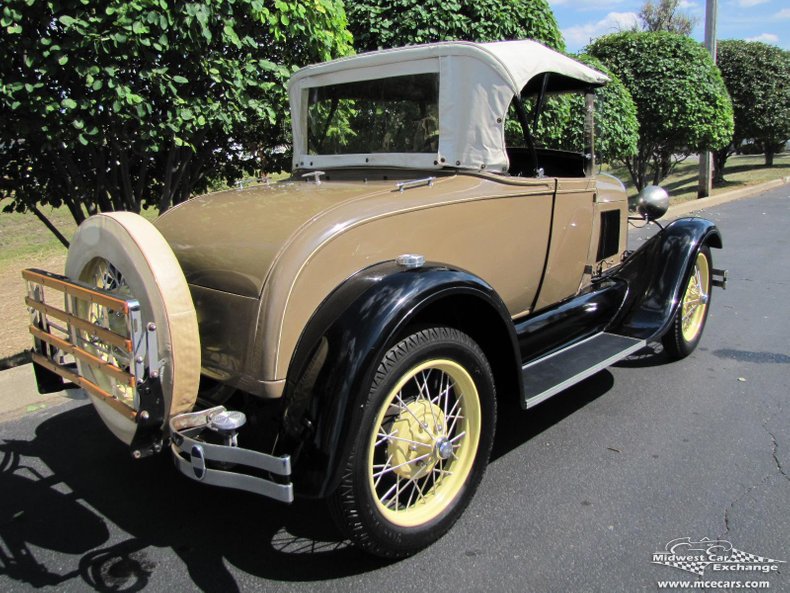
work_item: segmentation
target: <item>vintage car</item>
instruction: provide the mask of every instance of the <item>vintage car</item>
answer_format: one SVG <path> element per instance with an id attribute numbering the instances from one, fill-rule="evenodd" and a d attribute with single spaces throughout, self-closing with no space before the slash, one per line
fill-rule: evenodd
<path id="1" fill-rule="evenodd" d="M 699 342 L 708 311 L 712 285 L 724 285 L 724 271 L 713 269 L 710 248 L 722 247 L 720 233 L 711 221 L 692 217 L 672 222 L 633 252 L 627 250 L 628 200 L 622 183 L 596 172 L 592 144 L 594 92 L 609 80 L 603 74 L 530 40 L 492 43 L 445 42 L 367 53 L 305 68 L 293 74 L 289 87 L 293 130 L 293 169 L 291 179 L 194 197 L 151 222 L 133 213 L 98 214 L 82 224 L 71 242 L 64 275 L 25 269 L 35 346 L 32 359 L 41 392 L 73 384 L 86 390 L 103 421 L 137 458 L 169 450 L 182 474 L 204 483 L 250 491 L 288 503 L 296 496 L 327 499 L 340 527 L 354 542 L 373 554 L 399 558 L 427 546 L 448 530 L 468 504 L 486 468 L 494 436 L 497 402 L 518 401 L 525 410 L 657 340 L 674 359 L 688 355 Z M 587 121 L 587 145 L 577 152 L 546 149 L 537 142 L 533 131 L 547 96 L 577 92 Z M 667 209 L 666 192 L 654 187 L 640 197 L 639 220 L 655 219 Z M 507 117 L 521 129 L 522 146 L 506 145 Z"/>

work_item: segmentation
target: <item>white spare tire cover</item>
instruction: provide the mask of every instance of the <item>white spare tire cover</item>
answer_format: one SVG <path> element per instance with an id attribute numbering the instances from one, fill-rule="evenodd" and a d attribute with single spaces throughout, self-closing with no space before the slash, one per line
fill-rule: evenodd
<path id="1" fill-rule="evenodd" d="M 139 215 L 127 211 L 92 216 L 81 224 L 71 242 L 67 257 L 65 273 L 70 279 L 97 285 L 96 273 L 97 267 L 110 265 L 119 272 L 125 285 L 116 293 L 123 298 L 134 298 L 139 301 L 144 324 L 155 322 L 160 361 L 164 361 L 160 376 L 165 405 L 165 425 L 170 416 L 192 410 L 196 400 L 201 368 L 198 326 L 194 305 L 183 273 L 172 251 L 164 238 L 152 224 Z M 103 421 L 117 437 L 127 444 L 131 443 L 137 428 L 135 422 L 124 416 L 97 397 L 91 395 L 92 401 Z M 96 372 L 89 366 L 78 362 L 80 374 L 91 380 L 96 379 Z"/>

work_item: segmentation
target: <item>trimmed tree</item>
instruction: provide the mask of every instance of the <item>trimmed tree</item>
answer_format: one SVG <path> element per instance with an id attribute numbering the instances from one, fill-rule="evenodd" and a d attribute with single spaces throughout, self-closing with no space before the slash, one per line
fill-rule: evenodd
<path id="1" fill-rule="evenodd" d="M 363 51 L 448 40 L 488 41 L 531 38 L 557 50 L 564 50 L 564 43 L 553 14 L 547 0 L 513 0 L 506 2 L 495 0 L 363 0 L 346 4 L 350 29 L 353 34 L 356 50 Z"/>
<path id="2" fill-rule="evenodd" d="M 257 167 L 261 152 L 288 143 L 287 79 L 295 67 L 334 57 L 352 50 L 341 0 L 314 0 L 310 3 L 261 0 L 200 0 L 184 3 L 78 0 L 4 1 L 0 34 L 0 197 L 13 199 L 5 210 L 32 211 L 48 224 L 38 205 L 67 206 L 77 223 L 97 211 L 124 210 L 139 212 L 142 207 L 155 206 L 162 211 L 206 187 L 211 179 L 222 175 L 232 178 Z"/>
<path id="3" fill-rule="evenodd" d="M 578 60 L 606 74 L 611 80 L 608 84 L 596 91 L 595 114 L 595 141 L 596 159 L 600 162 L 624 161 L 636 155 L 639 136 L 639 126 L 636 107 L 628 90 L 614 73 L 596 58 L 586 54 L 574 56 Z M 580 95 L 572 97 L 572 112 L 578 116 L 569 118 L 560 135 L 564 146 L 577 147 L 584 147 L 584 119 L 581 115 L 585 109 L 584 98 Z"/>
<path id="4" fill-rule="evenodd" d="M 588 52 L 599 59 L 615 73 L 629 90 L 636 105 L 640 131 L 637 155 L 624 159 L 635 185 L 640 190 L 650 182 L 657 184 L 667 176 L 677 161 L 694 152 L 719 149 L 731 141 L 733 130 L 733 115 L 732 106 L 719 70 L 702 45 L 683 35 L 665 32 L 625 32 L 599 38 L 588 48 Z"/>
<path id="5" fill-rule="evenodd" d="M 733 104 L 735 123 L 733 144 L 716 152 L 716 168 L 717 180 L 723 181 L 723 169 L 729 155 L 745 140 L 751 139 L 763 149 L 766 166 L 773 165 L 774 154 L 779 151 L 790 138 L 790 52 L 765 43 L 736 40 L 725 40 L 718 43 L 717 61 Z"/>

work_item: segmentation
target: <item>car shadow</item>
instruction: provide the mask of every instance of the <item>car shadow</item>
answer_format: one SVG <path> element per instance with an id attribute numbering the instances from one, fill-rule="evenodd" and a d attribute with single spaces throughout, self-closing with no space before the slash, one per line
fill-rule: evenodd
<path id="1" fill-rule="evenodd" d="M 523 410 L 517 398 L 499 399 L 497 419 L 496 435 L 490 459 L 492 463 L 499 459 L 592 402 L 610 390 L 614 383 L 614 378 L 609 371 L 604 370 L 569 388 L 527 411 Z"/>
<path id="2" fill-rule="evenodd" d="M 288 506 L 247 493 L 203 486 L 178 475 L 167 455 L 134 461 L 126 448 L 107 431 L 90 405 L 84 405 L 43 421 L 32 441 L 0 441 L 0 484 L 3 494 L 0 510 L 0 573 L 35 587 L 58 584 L 79 576 L 98 591 L 138 591 L 146 586 L 157 566 L 146 550 L 151 547 L 171 548 L 183 561 L 195 586 L 204 591 L 232 592 L 240 590 L 225 561 L 252 575 L 283 581 L 309 581 L 353 575 L 379 567 L 383 562 L 361 553 L 339 537 L 323 504 L 302 500 Z M 50 568 L 35 555 L 35 548 L 81 556 L 78 569 L 61 575 L 58 571 L 62 561 Z M 111 524 L 125 533 L 125 540 L 117 544 L 117 535 L 111 536 Z"/>
<path id="3" fill-rule="evenodd" d="M 36 588 L 53 586 L 79 577 L 99 592 L 140 591 L 148 585 L 160 562 L 149 553 L 151 548 L 172 549 L 184 564 L 195 587 L 203 591 L 229 593 L 241 590 L 227 564 L 260 578 L 288 582 L 323 580 L 351 576 L 380 568 L 390 563 L 362 553 L 340 537 L 323 502 L 298 500 L 289 506 L 244 492 L 203 486 L 178 475 L 167 455 L 134 461 L 126 448 L 107 431 L 90 405 L 83 405 L 42 421 L 33 439 L 0 441 L 0 544 L 0 573 Z M 614 382 L 610 372 L 603 371 L 526 413 L 515 400 L 501 406 L 492 463 L 608 391 Z M 58 554 L 77 555 L 78 567 L 64 573 Z M 57 559 L 48 566 L 42 557 Z M 39 548 L 56 554 L 38 553 Z"/>

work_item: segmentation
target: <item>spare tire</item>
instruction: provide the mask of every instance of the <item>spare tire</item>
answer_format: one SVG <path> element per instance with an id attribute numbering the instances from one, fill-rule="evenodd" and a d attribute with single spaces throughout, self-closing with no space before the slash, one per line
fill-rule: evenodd
<path id="1" fill-rule="evenodd" d="M 69 247 L 65 273 L 71 280 L 86 283 L 109 291 L 124 299 L 134 298 L 139 301 L 144 324 L 155 322 L 159 356 L 163 363 L 159 373 L 165 403 L 163 429 L 171 416 L 192 410 L 197 397 L 201 364 L 197 316 L 187 283 L 179 264 L 165 239 L 151 223 L 139 215 L 127 211 L 92 216 L 80 225 Z M 91 395 L 92 402 L 108 428 L 123 442 L 131 444 L 138 425 L 98 397 Z M 112 384 L 112 380 L 92 367 L 78 362 L 80 374 L 109 392 L 118 395 L 118 386 Z M 103 357 L 113 358 L 112 349 L 101 352 Z M 81 317 L 90 311 L 77 311 Z M 118 399 L 125 399 L 122 392 Z M 83 303 L 80 307 L 91 307 Z"/>

